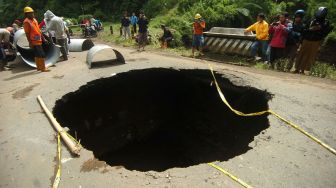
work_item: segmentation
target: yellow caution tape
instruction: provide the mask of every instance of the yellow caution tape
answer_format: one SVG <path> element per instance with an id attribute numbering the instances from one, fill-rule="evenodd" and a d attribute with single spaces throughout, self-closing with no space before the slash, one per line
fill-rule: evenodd
<path id="1" fill-rule="evenodd" d="M 251 113 L 246 114 L 237 110 L 233 109 L 226 99 L 220 88 L 215 76 L 213 69 L 209 63 L 209 67 L 213 77 L 218 93 L 221 99 L 224 103 L 231 111 L 240 116 L 259 116 L 267 113 L 272 114 L 279 119 L 284 122 L 288 125 L 294 128 L 302 133 L 332 153 L 336 155 L 336 150 L 323 142 L 317 138 L 307 132 L 303 129 L 297 125 L 291 122 L 280 116 L 280 115 L 269 109 L 264 111 L 259 112 Z"/>
<path id="2" fill-rule="evenodd" d="M 57 138 L 57 142 L 58 158 L 58 167 L 56 175 L 54 180 L 53 187 L 54 188 L 58 188 L 60 182 L 61 176 L 61 141 L 60 136 L 61 132 L 65 132 L 67 136 L 71 139 L 77 144 L 80 146 L 81 146 L 79 141 L 78 141 L 74 138 L 67 132 L 63 130 L 59 132 L 58 133 Z"/>
<path id="3" fill-rule="evenodd" d="M 207 164 L 215 168 L 223 173 L 232 179 L 240 184 L 246 188 L 251 188 L 253 187 L 249 185 L 238 178 L 231 174 L 227 171 L 220 167 L 212 163 L 209 163 Z"/>

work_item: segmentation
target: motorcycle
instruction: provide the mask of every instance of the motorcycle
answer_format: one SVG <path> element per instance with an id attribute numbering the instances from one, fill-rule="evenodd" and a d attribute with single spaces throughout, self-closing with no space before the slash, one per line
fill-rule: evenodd
<path id="1" fill-rule="evenodd" d="M 85 37 L 97 37 L 98 34 L 96 28 L 94 26 L 90 26 L 83 24 L 82 26 L 81 24 L 82 31 L 82 35 Z"/>

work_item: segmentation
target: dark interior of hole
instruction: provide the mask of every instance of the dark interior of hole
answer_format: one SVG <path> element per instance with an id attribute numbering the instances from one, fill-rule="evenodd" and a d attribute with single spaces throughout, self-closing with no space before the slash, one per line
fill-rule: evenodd
<path id="1" fill-rule="evenodd" d="M 256 117 L 240 117 L 232 113 L 222 102 L 212 83 L 211 73 L 207 70 L 144 69 L 146 70 L 136 70 L 97 80 L 90 82 L 74 92 L 67 94 L 57 101 L 53 111 L 56 118 L 63 126 L 69 127 L 72 135 L 76 132 L 84 147 L 94 152 L 95 157 L 106 162 L 112 166 L 123 166 L 128 169 L 142 171 L 163 171 L 170 168 L 179 167 L 185 167 L 213 161 L 224 161 L 246 152 L 252 148 L 248 146 L 259 133 L 269 127 L 267 115 Z M 225 95 L 233 107 L 244 112 L 253 112 L 267 109 L 271 96 L 268 92 L 249 87 L 235 86 L 227 79 L 217 74 L 218 81 Z"/>

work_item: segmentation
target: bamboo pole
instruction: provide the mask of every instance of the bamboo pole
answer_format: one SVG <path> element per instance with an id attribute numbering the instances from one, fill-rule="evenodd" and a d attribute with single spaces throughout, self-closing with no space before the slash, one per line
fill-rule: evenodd
<path id="1" fill-rule="evenodd" d="M 48 109 L 43 101 L 41 96 L 39 95 L 38 94 L 37 98 L 42 108 L 51 122 L 54 128 L 60 135 L 62 139 L 65 143 L 69 150 L 74 154 L 79 156 L 80 154 L 81 147 L 76 143 L 74 143 L 74 141 L 70 139 L 66 132 L 64 131 L 62 127 L 57 121 L 52 114 Z"/>

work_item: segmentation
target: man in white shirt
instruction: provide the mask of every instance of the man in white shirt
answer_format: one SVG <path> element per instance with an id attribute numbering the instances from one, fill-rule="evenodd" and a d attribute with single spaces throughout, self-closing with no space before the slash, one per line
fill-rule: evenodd
<path id="1" fill-rule="evenodd" d="M 67 29 L 63 21 L 60 17 L 56 16 L 49 10 L 45 12 L 46 30 L 47 32 L 52 31 L 56 32 L 55 33 L 56 43 L 57 44 L 61 46 L 60 51 L 61 49 L 62 56 L 64 61 L 68 60 L 67 52 L 68 46 L 68 42 L 69 42 L 70 42 L 70 38 L 69 41 L 68 40 L 66 39 L 70 36 L 67 35 Z"/>

